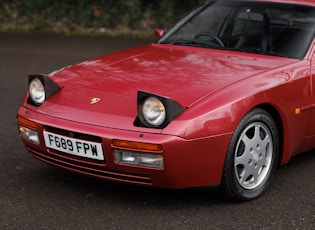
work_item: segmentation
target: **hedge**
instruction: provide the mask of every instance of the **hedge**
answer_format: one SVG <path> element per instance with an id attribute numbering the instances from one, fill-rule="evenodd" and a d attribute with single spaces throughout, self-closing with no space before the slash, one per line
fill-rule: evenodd
<path id="1" fill-rule="evenodd" d="M 0 0 L 0 26 L 1 30 L 37 30 L 52 31 L 72 33 L 81 32 L 85 33 L 96 32 L 102 32 L 131 33 L 144 34 L 156 27 L 161 28 L 169 28 L 173 23 L 186 14 L 203 0 L 114 0 L 64 0 L 60 1 L 52 0 Z"/>

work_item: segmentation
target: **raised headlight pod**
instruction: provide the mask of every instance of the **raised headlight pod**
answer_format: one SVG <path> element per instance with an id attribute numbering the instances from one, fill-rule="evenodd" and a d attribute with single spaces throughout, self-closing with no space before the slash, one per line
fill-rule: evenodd
<path id="1" fill-rule="evenodd" d="M 182 107 L 173 100 L 169 98 L 167 98 L 152 94 L 140 91 L 138 91 L 138 118 L 135 124 L 142 127 L 157 128 L 163 128 L 167 126 L 172 120 L 184 111 L 184 108 Z"/>
<path id="2" fill-rule="evenodd" d="M 48 76 L 42 75 L 30 75 L 29 78 L 29 96 L 28 103 L 37 106 L 39 106 L 47 99 L 60 89 L 60 87 L 55 84 Z"/>

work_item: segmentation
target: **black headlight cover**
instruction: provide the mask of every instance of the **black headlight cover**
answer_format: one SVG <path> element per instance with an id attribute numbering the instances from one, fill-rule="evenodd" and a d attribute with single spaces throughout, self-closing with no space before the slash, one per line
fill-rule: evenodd
<path id="1" fill-rule="evenodd" d="M 44 75 L 29 75 L 29 84 L 30 84 L 32 80 L 36 78 L 40 80 L 43 85 L 45 89 L 45 100 L 52 96 L 54 94 L 61 89 L 58 85 L 51 80 L 48 76 Z M 27 103 L 36 106 L 40 106 L 40 104 L 38 104 L 32 100 L 33 99 L 29 96 Z"/>
<path id="2" fill-rule="evenodd" d="M 170 122 L 178 116 L 185 111 L 185 108 L 178 104 L 175 100 L 150 93 L 141 91 L 138 91 L 137 100 L 138 117 L 137 118 L 135 124 L 137 126 L 144 127 L 161 129 L 166 127 Z M 143 114 L 142 113 L 142 107 L 145 100 L 150 97 L 155 97 L 159 99 L 163 104 L 165 108 L 166 112 L 166 117 L 163 123 L 157 126 L 152 125 L 148 123 L 145 119 Z"/>

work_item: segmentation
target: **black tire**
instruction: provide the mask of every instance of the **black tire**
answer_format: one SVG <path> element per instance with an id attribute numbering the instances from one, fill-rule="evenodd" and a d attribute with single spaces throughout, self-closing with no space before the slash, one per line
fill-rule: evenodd
<path id="1" fill-rule="evenodd" d="M 255 199 L 265 191 L 269 184 L 274 173 L 277 164 L 279 153 L 279 137 L 277 127 L 275 122 L 269 113 L 262 109 L 256 108 L 249 112 L 240 122 L 233 135 L 229 145 L 225 161 L 222 179 L 222 187 L 228 197 L 235 201 L 247 201 Z"/>

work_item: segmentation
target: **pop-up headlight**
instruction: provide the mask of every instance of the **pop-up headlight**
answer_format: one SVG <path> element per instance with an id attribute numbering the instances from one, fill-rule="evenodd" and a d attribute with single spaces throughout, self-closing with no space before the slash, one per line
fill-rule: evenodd
<path id="1" fill-rule="evenodd" d="M 56 92 L 60 90 L 60 87 L 53 82 L 48 76 L 42 75 L 30 75 L 29 78 L 29 95 L 28 103 L 36 106 L 40 106 L 42 103 Z"/>
<path id="2" fill-rule="evenodd" d="M 137 125 L 142 127 L 157 128 L 163 128 L 167 126 L 170 122 L 184 111 L 184 108 L 172 99 L 163 97 L 140 91 L 138 91 L 138 114 Z"/>

